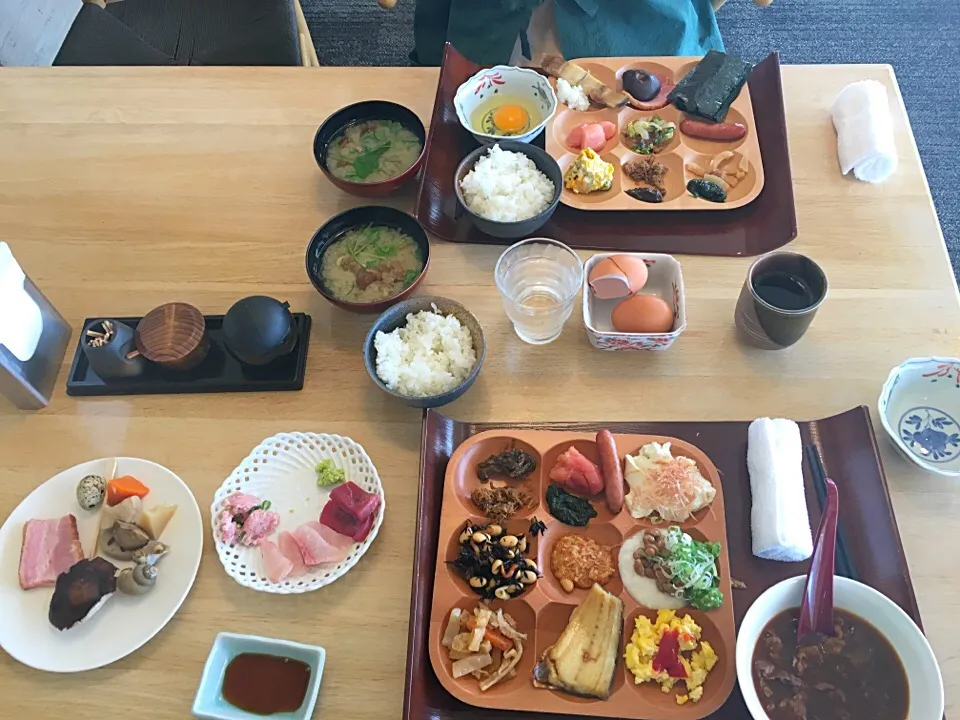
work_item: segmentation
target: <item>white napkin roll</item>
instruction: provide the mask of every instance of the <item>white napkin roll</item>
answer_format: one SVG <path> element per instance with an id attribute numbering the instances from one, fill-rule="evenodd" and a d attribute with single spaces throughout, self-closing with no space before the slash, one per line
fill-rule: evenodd
<path id="1" fill-rule="evenodd" d="M 806 503 L 802 470 L 802 451 L 799 427 L 795 422 L 785 419 L 760 418 L 751 423 L 748 432 L 747 462 L 750 480 L 752 499 L 751 522 L 754 555 L 764 559 L 786 562 L 798 562 L 809 558 L 813 551 L 813 541 Z"/>
<path id="2" fill-rule="evenodd" d="M 869 182 L 881 182 L 893 174 L 898 165 L 892 122 L 886 88 L 875 80 L 864 80 L 847 85 L 836 97 L 831 112 L 838 139 L 838 154 L 842 172 L 845 176 L 852 170 L 859 180 Z"/>

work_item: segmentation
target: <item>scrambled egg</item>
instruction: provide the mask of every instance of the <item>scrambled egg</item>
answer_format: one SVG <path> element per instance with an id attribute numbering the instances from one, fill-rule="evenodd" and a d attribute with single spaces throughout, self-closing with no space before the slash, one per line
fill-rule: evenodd
<path id="1" fill-rule="evenodd" d="M 637 617 L 633 634 L 625 649 L 625 665 L 634 674 L 636 684 L 652 681 L 659 683 L 664 693 L 670 693 L 681 679 L 670 677 L 665 669 L 655 670 L 653 665 L 660 641 L 666 631 L 677 631 L 680 650 L 679 659 L 686 673 L 685 683 L 687 692 L 676 697 L 677 705 L 699 701 L 703 694 L 703 685 L 710 671 L 718 661 L 717 655 L 709 643 L 701 640 L 701 629 L 688 614 L 678 618 L 674 610 L 660 610 L 654 624 L 644 614 Z"/>
<path id="2" fill-rule="evenodd" d="M 570 166 L 564 174 L 564 184 L 566 188 L 578 194 L 588 194 L 594 192 L 611 189 L 614 172 L 613 164 L 605 162 L 590 148 L 582 149 L 577 158 Z"/>

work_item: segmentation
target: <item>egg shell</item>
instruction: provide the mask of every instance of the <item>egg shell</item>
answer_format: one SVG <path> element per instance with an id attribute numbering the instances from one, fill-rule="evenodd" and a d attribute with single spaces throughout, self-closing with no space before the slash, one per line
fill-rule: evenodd
<path id="1" fill-rule="evenodd" d="M 649 275 L 647 266 L 643 259 L 635 256 L 621 254 L 611 256 L 611 259 L 627 277 L 630 284 L 630 289 L 631 293 L 637 293 L 646 285 Z"/>
<path id="2" fill-rule="evenodd" d="M 654 295 L 639 294 L 628 298 L 619 303 L 613 310 L 611 320 L 616 331 L 625 333 L 638 334 L 655 334 L 668 332 L 672 329 L 674 320 L 672 309 L 666 301 Z"/>
<path id="3" fill-rule="evenodd" d="M 597 298 L 604 300 L 622 298 L 631 294 L 631 284 L 628 277 L 612 259 L 607 258 L 597 263 L 589 274 L 588 283 Z"/>

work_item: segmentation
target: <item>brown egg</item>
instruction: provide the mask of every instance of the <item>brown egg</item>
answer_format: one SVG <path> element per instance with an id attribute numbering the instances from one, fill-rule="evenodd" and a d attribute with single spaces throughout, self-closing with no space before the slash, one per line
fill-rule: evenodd
<path id="1" fill-rule="evenodd" d="M 589 275 L 588 282 L 591 289 L 598 299 L 614 299 L 626 297 L 632 293 L 630 280 L 626 274 L 612 258 L 606 258 L 596 263 Z"/>
<path id="2" fill-rule="evenodd" d="M 633 255 L 620 254 L 611 256 L 611 259 L 627 277 L 630 284 L 631 293 L 637 293 L 643 288 L 647 281 L 648 277 L 648 269 L 646 264 L 640 257 Z"/>
<path id="3" fill-rule="evenodd" d="M 672 309 L 666 301 L 654 295 L 641 294 L 627 298 L 621 302 L 612 310 L 612 323 L 616 331 L 625 333 L 644 334 L 666 333 L 672 329 L 674 320 Z"/>

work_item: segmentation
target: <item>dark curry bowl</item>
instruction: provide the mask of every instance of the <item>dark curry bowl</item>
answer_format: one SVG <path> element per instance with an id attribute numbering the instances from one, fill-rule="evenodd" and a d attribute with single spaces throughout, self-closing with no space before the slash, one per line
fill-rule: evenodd
<path id="1" fill-rule="evenodd" d="M 433 296 L 419 296 L 393 306 L 379 317 L 373 324 L 366 337 L 364 345 L 364 362 L 370 377 L 379 388 L 408 406 L 420 408 L 432 408 L 448 404 L 465 394 L 474 383 L 479 373 L 485 357 L 486 347 L 483 331 L 478 319 L 463 305 L 450 299 Z M 476 361 L 469 375 L 457 386 L 443 393 L 429 396 L 408 396 L 387 387 L 377 374 L 376 367 L 377 353 L 375 345 L 375 339 L 378 332 L 388 333 L 407 324 L 407 314 L 433 310 L 434 305 L 439 314 L 446 316 L 454 315 L 470 333 L 476 354 Z"/>
<path id="2" fill-rule="evenodd" d="M 317 291 L 333 304 L 346 310 L 363 313 L 373 313 L 380 312 L 411 295 L 426 275 L 430 260 L 430 248 L 428 236 L 421 224 L 410 215 L 394 208 L 383 206 L 359 206 L 345 211 L 333 217 L 317 230 L 307 248 L 305 262 L 307 274 Z M 321 263 L 323 255 L 327 248 L 351 229 L 363 227 L 369 225 L 381 225 L 395 229 L 411 237 L 418 245 L 425 265 L 413 283 L 393 297 L 368 303 L 350 302 L 336 298 L 322 280 Z"/>
<path id="3" fill-rule="evenodd" d="M 540 171 L 554 183 L 554 194 L 551 204 L 540 214 L 524 220 L 513 222 L 500 222 L 484 219 L 475 213 L 467 206 L 460 187 L 461 182 L 480 158 L 489 150 L 492 145 L 483 145 L 466 156 L 457 168 L 454 179 L 455 191 L 460 205 L 471 218 L 474 225 L 485 234 L 502 239 L 518 239 L 531 235 L 548 221 L 558 206 L 563 188 L 563 174 L 557 161 L 544 150 L 529 143 L 503 139 L 497 142 L 502 150 L 521 153 L 528 156 Z"/>
<path id="4" fill-rule="evenodd" d="M 317 164 L 331 182 L 348 193 L 363 197 L 382 197 L 392 194 L 417 175 L 423 164 L 426 144 L 426 131 L 423 123 L 417 115 L 404 106 L 386 101 L 373 100 L 356 103 L 345 107 L 330 115 L 321 125 L 314 138 L 313 151 Z M 334 176 L 327 166 L 326 157 L 330 142 L 342 131 L 352 125 L 371 120 L 391 120 L 401 124 L 418 138 L 421 144 L 421 152 L 415 163 L 406 171 L 391 179 L 375 183 L 363 183 L 350 181 Z"/>

